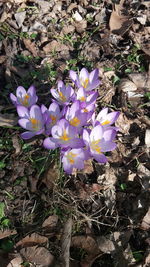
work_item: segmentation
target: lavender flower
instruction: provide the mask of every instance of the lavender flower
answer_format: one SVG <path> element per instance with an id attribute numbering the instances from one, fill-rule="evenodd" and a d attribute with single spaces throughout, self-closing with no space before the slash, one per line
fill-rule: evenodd
<path id="1" fill-rule="evenodd" d="M 68 121 L 69 121 L 70 125 L 75 126 L 73 127 L 81 128 L 81 126 L 85 125 L 87 121 L 87 115 L 86 113 L 82 113 L 81 110 L 81 106 L 80 101 L 75 101 L 70 108 L 69 106 L 66 112 L 66 116 L 65 116 Z"/>
<path id="2" fill-rule="evenodd" d="M 58 121 L 56 125 L 52 127 L 51 131 L 52 137 L 49 137 L 45 139 L 43 144 L 45 148 L 52 149 L 58 147 L 67 148 L 65 147 L 73 148 L 77 148 L 85 146 L 83 140 L 78 137 L 78 132 L 76 128 L 70 125 L 68 121 L 65 119 L 60 119 L 62 120 Z"/>
<path id="3" fill-rule="evenodd" d="M 41 109 L 45 120 L 45 124 L 46 130 L 45 132 L 48 136 L 51 132 L 51 129 L 57 122 L 62 116 L 63 110 L 61 112 L 60 109 L 59 105 L 55 102 L 51 103 L 48 109 L 43 105 L 42 104 Z"/>
<path id="4" fill-rule="evenodd" d="M 107 158 L 106 157 L 103 153 L 105 152 L 114 150 L 116 147 L 116 145 L 114 141 L 116 135 L 116 131 L 113 129 L 107 128 L 109 129 L 104 129 L 104 127 L 100 125 L 97 125 L 92 129 L 90 133 L 85 128 L 83 131 L 83 139 L 87 148 L 89 148 L 90 153 L 92 157 L 96 160 L 101 163 L 105 163 L 107 162 Z"/>
<path id="5" fill-rule="evenodd" d="M 120 112 L 117 111 L 116 113 L 115 111 L 113 112 L 108 113 L 108 108 L 103 108 L 98 114 L 96 118 L 95 117 L 95 113 L 93 116 L 92 121 L 93 119 L 93 123 L 94 125 L 99 124 L 96 122 L 98 122 L 103 126 L 106 128 L 107 127 L 111 125 L 118 119 Z M 116 126 L 115 128 L 117 129 Z"/>
<path id="6" fill-rule="evenodd" d="M 79 77 L 76 72 L 72 70 L 70 72 L 70 77 L 71 79 L 75 84 L 78 88 L 82 87 L 86 90 L 84 91 L 90 91 L 94 89 L 98 86 L 99 86 L 100 82 L 99 77 L 98 79 L 99 71 L 98 69 L 93 70 L 91 73 L 88 72 L 86 68 L 82 68 L 82 70 L 80 72 Z"/>
<path id="7" fill-rule="evenodd" d="M 73 168 L 82 169 L 84 168 L 84 161 L 86 158 L 85 152 L 84 149 L 80 148 L 76 148 L 78 149 L 69 149 L 63 153 L 62 160 L 64 170 L 69 174 L 71 174 L 73 170 Z"/>
<path id="8" fill-rule="evenodd" d="M 45 129 L 44 128 L 44 120 L 41 111 L 40 107 L 36 105 L 33 105 L 29 110 L 26 108 L 22 106 L 18 106 L 17 109 L 18 114 L 22 117 L 21 118 L 18 122 L 21 127 L 27 130 L 27 131 L 21 134 L 21 137 L 24 139 L 29 139 L 36 135 L 42 134 L 43 133 Z"/>
<path id="9" fill-rule="evenodd" d="M 25 87 L 19 86 L 16 91 L 16 97 L 15 95 L 11 93 L 10 96 L 11 101 L 12 101 L 15 106 L 20 105 L 27 107 L 31 107 L 33 105 L 37 102 L 38 98 L 36 94 L 36 91 L 34 86 L 30 86 L 28 90 L 27 91 L 23 88 Z"/>
<path id="10" fill-rule="evenodd" d="M 69 104 L 69 102 L 73 99 L 74 93 L 74 91 L 70 85 L 69 85 L 66 87 L 63 82 L 64 81 L 59 81 L 58 84 L 58 89 L 56 90 L 57 89 L 52 89 L 50 90 L 52 95 L 53 95 L 53 96 L 61 105 L 65 105 Z"/>

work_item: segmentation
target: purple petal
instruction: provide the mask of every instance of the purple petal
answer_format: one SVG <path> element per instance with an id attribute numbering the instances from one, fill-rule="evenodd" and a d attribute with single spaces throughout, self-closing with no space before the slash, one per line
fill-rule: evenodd
<path id="1" fill-rule="evenodd" d="M 105 117 L 106 117 L 108 112 L 108 108 L 103 108 L 98 114 L 96 120 L 100 121 L 101 119 L 105 119 Z"/>
<path id="2" fill-rule="evenodd" d="M 72 70 L 70 70 L 69 74 L 70 78 L 74 81 L 76 81 L 78 76 L 76 72 Z"/>
<path id="3" fill-rule="evenodd" d="M 107 162 L 108 160 L 104 154 L 92 154 L 95 160 L 99 162 L 99 163 L 103 163 L 103 164 Z"/>
<path id="4" fill-rule="evenodd" d="M 29 118 L 29 110 L 25 107 L 20 105 L 18 106 L 17 107 L 17 112 L 20 117 L 25 118 Z"/>
<path id="5" fill-rule="evenodd" d="M 47 111 L 48 110 L 46 106 L 42 104 L 41 106 L 41 110 L 42 114 L 44 114 L 46 110 Z"/>
<path id="6" fill-rule="evenodd" d="M 105 140 L 106 141 L 111 141 L 115 139 L 116 135 L 116 132 L 113 128 L 112 130 L 109 126 L 108 130 L 106 127 L 106 130 L 104 132 L 103 137 Z"/>
<path id="7" fill-rule="evenodd" d="M 89 78 L 90 83 L 93 83 L 93 81 L 97 80 L 99 75 L 99 71 L 100 70 L 96 69 L 94 70 L 90 73 Z"/>
<path id="8" fill-rule="evenodd" d="M 32 125 L 30 121 L 28 120 L 30 119 L 23 118 L 21 119 L 19 119 L 18 122 L 21 127 L 30 131 L 33 131 Z"/>
<path id="9" fill-rule="evenodd" d="M 83 81 L 87 79 L 89 79 L 89 74 L 86 68 L 82 68 L 82 70 L 80 72 L 79 78 L 82 82 L 83 79 Z"/>
<path id="10" fill-rule="evenodd" d="M 23 98 L 27 93 L 25 89 L 23 88 L 25 87 L 19 86 L 16 91 L 16 94 L 18 98 Z"/>
<path id="11" fill-rule="evenodd" d="M 43 145 L 46 149 L 54 149 L 58 147 L 58 144 L 56 143 L 54 138 L 47 137 L 45 140 L 44 138 Z"/>
<path id="12" fill-rule="evenodd" d="M 88 131 L 85 129 L 83 131 L 83 140 L 86 145 L 89 146 L 90 139 L 90 135 Z"/>
<path id="13" fill-rule="evenodd" d="M 120 112 L 112 112 L 108 114 L 107 113 L 107 118 L 106 119 L 111 122 L 112 125 L 118 118 L 120 114 Z"/>
<path id="14" fill-rule="evenodd" d="M 98 80 L 96 80 L 92 82 L 89 87 L 88 91 L 91 90 L 92 90 L 99 86 L 101 82 Z"/>
<path id="15" fill-rule="evenodd" d="M 71 174 L 73 170 L 73 168 L 72 164 L 70 164 L 68 160 L 65 155 L 64 155 L 62 159 L 63 167 L 66 173 Z"/>
<path id="16" fill-rule="evenodd" d="M 14 105 L 17 105 L 17 101 L 18 103 L 16 96 L 14 94 L 10 93 L 10 98 Z"/>
<path id="17" fill-rule="evenodd" d="M 23 139 L 29 139 L 33 137 L 34 135 L 35 137 L 35 133 L 33 132 L 27 132 L 29 131 L 22 133 L 21 136 Z"/>
<path id="18" fill-rule="evenodd" d="M 34 118 L 40 121 L 41 122 L 42 122 L 42 118 L 43 120 L 41 110 L 39 106 L 37 105 L 33 105 L 30 110 L 30 117 L 33 118 Z"/>
<path id="19" fill-rule="evenodd" d="M 28 90 L 27 93 L 32 97 L 36 95 L 36 91 L 34 86 L 32 85 L 31 85 Z"/>
<path id="20" fill-rule="evenodd" d="M 114 150 L 116 147 L 116 143 L 109 141 L 105 141 L 103 138 L 100 142 L 101 151 L 104 152 L 106 152 Z"/>
<path id="21" fill-rule="evenodd" d="M 103 127 L 100 125 L 98 125 L 94 127 L 91 132 L 90 137 L 91 141 L 101 139 L 103 135 L 104 129 L 103 131 Z"/>

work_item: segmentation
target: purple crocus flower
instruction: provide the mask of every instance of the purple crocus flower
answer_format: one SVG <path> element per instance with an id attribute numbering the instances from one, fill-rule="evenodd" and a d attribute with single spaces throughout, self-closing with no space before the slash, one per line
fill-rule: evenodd
<path id="1" fill-rule="evenodd" d="M 57 122 L 62 116 L 62 112 L 64 111 L 60 111 L 60 108 L 57 102 L 53 102 L 52 105 L 51 103 L 48 109 L 43 105 L 42 104 L 41 109 L 45 120 L 45 124 L 46 130 L 45 132 L 48 136 L 51 132 L 51 129 Z"/>
<path id="2" fill-rule="evenodd" d="M 66 173 L 71 174 L 73 170 L 73 168 L 82 169 L 84 168 L 84 161 L 86 158 L 85 152 L 83 148 L 77 148 L 75 149 L 69 149 L 63 153 L 62 159 L 63 167 Z"/>
<path id="3" fill-rule="evenodd" d="M 95 113 L 93 116 L 92 121 L 93 119 L 93 124 L 95 125 L 99 123 L 106 128 L 107 127 L 111 125 L 118 119 L 120 112 L 116 111 L 108 113 L 108 108 L 103 108 L 98 114 L 96 118 L 95 117 Z M 117 128 L 116 129 L 117 131 Z"/>
<path id="4" fill-rule="evenodd" d="M 65 148 L 67 147 L 72 148 L 76 148 L 83 147 L 84 145 L 84 143 L 82 139 L 78 138 L 78 131 L 75 127 L 70 125 L 68 121 L 65 119 L 60 119 L 62 120 L 58 121 L 56 125 L 52 127 L 51 131 L 52 137 L 49 137 L 45 139 L 43 144 L 45 148 L 52 149 L 59 147 Z"/>
<path id="5" fill-rule="evenodd" d="M 82 87 L 86 90 L 84 91 L 90 91 L 94 89 L 98 86 L 99 86 L 100 82 L 99 77 L 98 79 L 99 71 L 98 69 L 93 70 L 91 73 L 88 72 L 86 68 L 82 68 L 80 72 L 79 77 L 76 72 L 72 70 L 70 72 L 70 77 L 71 79 L 75 84 L 78 88 Z"/>
<path id="6" fill-rule="evenodd" d="M 78 91 L 77 92 L 77 100 L 81 100 L 79 101 L 81 102 L 83 107 L 85 107 L 87 105 L 91 104 L 95 104 L 98 94 L 98 92 L 92 92 L 89 94 L 87 94 L 87 93 L 83 87 L 80 87 Z"/>
<path id="7" fill-rule="evenodd" d="M 70 85 L 69 85 L 66 87 L 63 82 L 64 81 L 59 81 L 58 84 L 58 89 L 56 90 L 57 89 L 52 89 L 50 90 L 52 95 L 61 105 L 65 105 L 69 104 L 69 102 L 73 100 L 74 95 L 74 91 Z"/>
<path id="8" fill-rule="evenodd" d="M 25 87 L 19 86 L 16 91 L 16 97 L 15 95 L 11 93 L 10 96 L 11 101 L 12 101 L 15 106 L 20 105 L 27 107 L 30 107 L 36 103 L 38 99 L 38 97 L 37 97 L 35 88 L 32 84 L 32 87 L 31 85 L 27 91 L 23 88 Z"/>
<path id="9" fill-rule="evenodd" d="M 75 101 L 72 105 L 72 106 L 67 108 L 66 116 L 65 116 L 68 121 L 69 121 L 70 125 L 74 126 L 75 127 L 80 128 L 84 125 L 86 124 L 87 120 L 87 113 L 82 113 L 81 109 L 82 109 L 80 102 L 81 101 Z"/>
<path id="10" fill-rule="evenodd" d="M 44 121 L 40 107 L 37 105 L 33 105 L 29 110 L 23 106 L 17 106 L 17 111 L 18 113 L 21 117 L 18 122 L 21 127 L 27 130 L 27 131 L 21 134 L 21 137 L 24 139 L 29 139 L 36 135 L 42 134 L 43 133 L 45 129 L 44 128 Z"/>
<path id="11" fill-rule="evenodd" d="M 116 131 L 113 129 L 107 128 L 109 129 L 104 129 L 104 127 L 100 125 L 97 125 L 92 129 L 90 133 L 89 132 L 88 130 L 84 129 L 83 132 L 83 139 L 87 148 L 89 148 L 91 156 L 93 156 L 94 159 L 101 163 L 106 163 L 107 161 L 107 159 L 106 156 L 102 153 L 114 150 L 116 147 L 116 145 L 114 141 L 116 135 Z"/>

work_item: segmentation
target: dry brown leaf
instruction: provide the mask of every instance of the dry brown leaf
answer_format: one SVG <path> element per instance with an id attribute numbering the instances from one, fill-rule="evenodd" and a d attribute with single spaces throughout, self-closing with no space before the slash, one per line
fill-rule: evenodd
<path id="1" fill-rule="evenodd" d="M 34 57 L 37 57 L 38 55 L 35 44 L 35 42 L 33 42 L 29 39 L 24 38 L 23 41 L 26 48 L 27 49 L 32 53 Z"/>
<path id="2" fill-rule="evenodd" d="M 57 165 L 56 166 L 55 162 L 52 162 L 48 170 L 45 174 L 42 181 L 47 187 L 48 189 L 53 190 L 53 188 L 55 184 L 55 182 L 58 178 L 59 173 Z"/>
<path id="3" fill-rule="evenodd" d="M 22 267 L 23 260 L 21 256 L 19 256 L 17 257 L 10 261 L 10 263 L 6 266 L 9 267 Z"/>
<path id="4" fill-rule="evenodd" d="M 43 47 L 43 49 L 46 54 L 54 51 L 59 52 L 66 50 L 69 50 L 69 47 L 66 45 L 60 43 L 55 40 L 53 40 L 53 41 L 47 44 Z"/>
<path id="5" fill-rule="evenodd" d="M 145 136 L 145 143 L 148 149 L 149 147 L 150 149 L 150 129 L 146 129 Z"/>
<path id="6" fill-rule="evenodd" d="M 16 155 L 20 153 L 21 151 L 21 144 L 19 143 L 19 139 L 17 135 L 14 135 L 12 138 L 13 146 L 15 149 L 15 153 Z"/>
<path id="7" fill-rule="evenodd" d="M 0 127 L 5 127 L 3 126 L 11 127 L 17 124 L 18 119 L 16 117 L 15 118 L 13 114 L 5 114 L 7 113 L 3 114 L 0 113 Z"/>
<path id="8" fill-rule="evenodd" d="M 130 127 L 133 122 L 133 121 L 128 119 L 125 114 L 121 113 L 118 118 L 115 124 L 117 128 L 118 127 L 120 129 L 118 130 L 124 134 L 128 134 L 129 132 Z"/>
<path id="9" fill-rule="evenodd" d="M 7 56 L 5 55 L 1 55 L 0 58 L 0 64 L 4 63 L 7 58 Z"/>
<path id="10" fill-rule="evenodd" d="M 72 237 L 72 239 L 71 246 L 74 247 L 82 248 L 83 249 L 87 252 L 91 254 L 94 254 L 99 253 L 99 250 L 96 242 L 93 237 L 89 236 L 82 235 L 80 236 L 76 236 Z"/>
<path id="11" fill-rule="evenodd" d="M 148 231 L 150 228 L 150 207 L 147 212 L 142 221 L 141 226 L 142 229 Z"/>
<path id="12" fill-rule="evenodd" d="M 63 266 L 68 267 L 70 266 L 69 261 L 70 263 L 70 249 L 71 239 L 72 223 L 72 218 L 69 218 L 66 222 L 64 226 L 63 233 L 61 239 L 61 260 L 63 264 Z"/>
<path id="13" fill-rule="evenodd" d="M 48 238 L 44 236 L 40 235 L 36 233 L 32 233 L 32 234 L 27 236 L 18 242 L 17 241 L 16 247 L 26 247 L 38 245 L 44 244 L 48 245 Z"/>
<path id="14" fill-rule="evenodd" d="M 79 33 L 83 33 L 87 27 L 87 21 L 86 20 L 82 20 L 78 22 L 74 22 L 73 25 L 74 25 L 77 32 Z"/>
<path id="15" fill-rule="evenodd" d="M 50 216 L 43 222 L 42 227 L 48 229 L 53 230 L 51 229 L 55 228 L 58 222 L 58 216 L 56 215 L 52 215 Z"/>
<path id="16" fill-rule="evenodd" d="M 53 265 L 54 257 L 45 247 L 31 246 L 33 247 L 22 248 L 20 251 L 21 256 L 27 261 L 35 264 L 35 266 L 41 265 L 39 266 L 44 267 L 54 266 Z"/>
<path id="17" fill-rule="evenodd" d="M 88 160 L 86 160 L 84 166 L 83 173 L 88 174 L 90 174 L 94 172 L 93 166 L 92 162 L 94 161 L 90 159 Z"/>
<path id="18" fill-rule="evenodd" d="M 128 30 L 132 23 L 132 19 L 129 18 L 129 16 L 126 16 L 122 14 L 123 12 L 122 13 L 123 9 L 123 6 L 122 8 L 123 2 L 122 4 L 120 0 L 120 3 L 115 5 L 110 17 L 109 23 L 110 31 L 114 33 L 115 34 L 122 35 Z"/>
<path id="19" fill-rule="evenodd" d="M 16 230 L 11 230 L 7 229 L 3 231 L 1 229 L 0 232 L 0 239 L 2 239 L 8 237 L 12 235 L 16 235 L 17 234 Z"/>
<path id="20" fill-rule="evenodd" d="M 132 73 L 128 75 L 128 76 L 137 87 L 137 88 L 141 89 L 140 88 L 142 89 L 143 88 L 150 91 L 150 74 L 148 73 Z"/>

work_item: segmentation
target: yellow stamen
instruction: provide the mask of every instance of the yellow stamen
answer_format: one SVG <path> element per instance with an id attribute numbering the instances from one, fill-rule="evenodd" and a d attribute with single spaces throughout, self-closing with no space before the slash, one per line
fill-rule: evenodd
<path id="1" fill-rule="evenodd" d="M 86 108 L 82 110 L 85 112 L 89 112 L 88 111 Z"/>
<path id="2" fill-rule="evenodd" d="M 19 101 L 25 106 L 28 106 L 29 102 L 29 100 L 30 96 L 27 94 L 23 97 L 24 98 Z"/>
<path id="3" fill-rule="evenodd" d="M 56 122 L 56 116 L 52 115 L 50 115 L 51 121 L 52 119 L 52 124 L 55 124 Z"/>
<path id="4" fill-rule="evenodd" d="M 110 122 L 111 121 L 107 120 L 102 123 L 100 124 L 102 125 L 106 125 L 110 123 Z"/>
<path id="5" fill-rule="evenodd" d="M 89 79 L 87 77 L 86 79 L 81 81 L 81 85 L 85 88 L 87 88 L 89 81 Z"/>
<path id="6" fill-rule="evenodd" d="M 67 155 L 67 159 L 69 160 L 70 164 L 74 164 L 75 160 L 73 159 L 75 158 L 77 154 L 75 154 L 71 152 L 70 151 Z"/>
<path id="7" fill-rule="evenodd" d="M 100 139 L 99 139 L 95 141 L 93 141 L 91 142 L 91 146 L 92 150 L 96 151 L 98 154 L 101 154 L 101 149 L 99 145 L 98 145 L 100 141 Z"/>
<path id="8" fill-rule="evenodd" d="M 70 120 L 70 123 L 71 125 L 76 127 L 80 124 L 80 120 L 76 117 L 74 117 L 74 118 Z"/>
<path id="9" fill-rule="evenodd" d="M 86 100 L 86 99 L 83 95 L 81 98 L 78 99 L 83 102 Z"/>
<path id="10" fill-rule="evenodd" d="M 71 139 L 67 134 L 65 129 L 63 133 L 63 134 L 60 138 L 61 140 L 66 141 L 70 140 Z"/>
<path id="11" fill-rule="evenodd" d="M 66 98 L 63 94 L 62 92 L 58 92 L 59 94 L 60 99 L 62 102 L 66 102 Z"/>
<path id="12" fill-rule="evenodd" d="M 38 130 L 40 127 L 40 121 L 34 118 L 31 118 L 30 121 L 32 125 L 32 127 L 34 130 Z"/>

